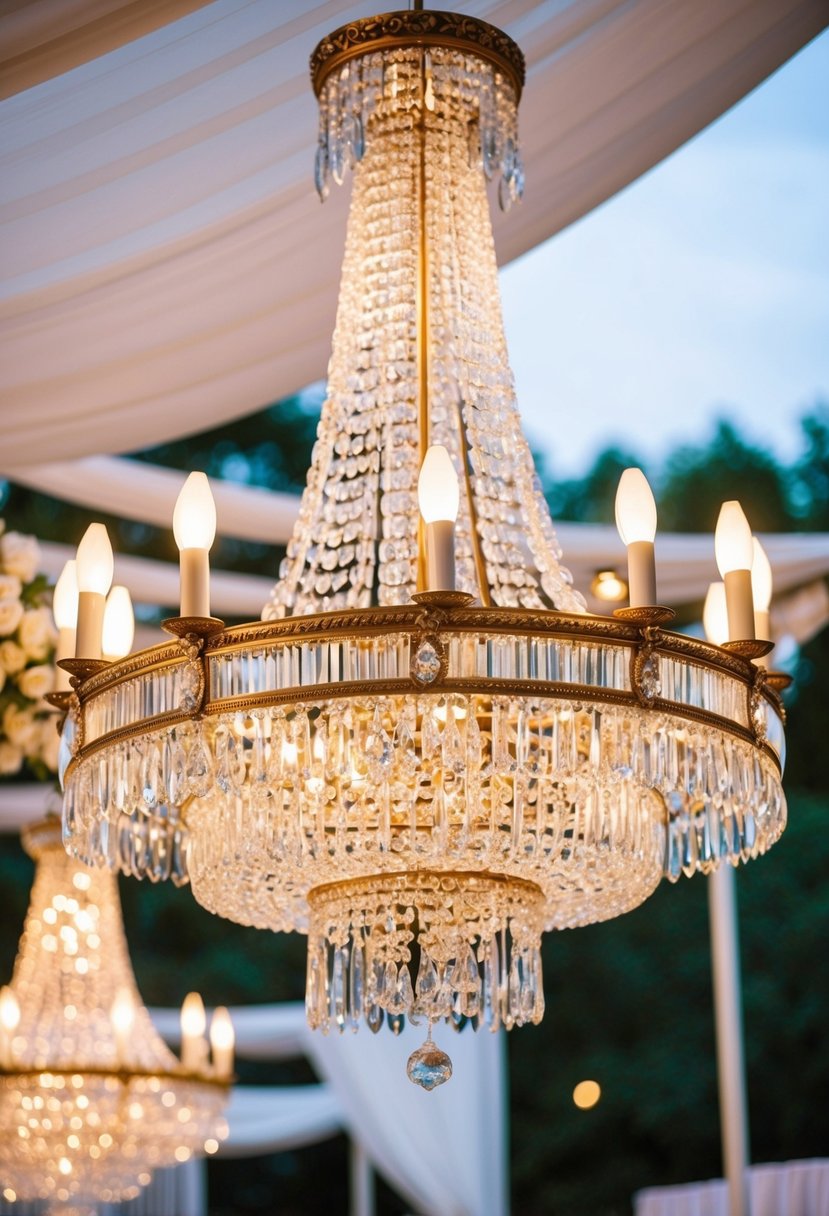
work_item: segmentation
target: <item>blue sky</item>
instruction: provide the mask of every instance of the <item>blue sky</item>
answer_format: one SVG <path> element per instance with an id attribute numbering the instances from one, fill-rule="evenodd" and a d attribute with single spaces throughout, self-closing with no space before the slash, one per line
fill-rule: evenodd
<path id="1" fill-rule="evenodd" d="M 618 440 L 655 463 L 680 440 L 704 441 L 718 415 L 732 419 L 747 436 L 768 444 L 785 460 L 798 450 L 797 419 L 820 398 L 829 403 L 829 34 L 824 33 L 721 118 L 638 181 L 573 226 L 507 267 L 500 275 L 506 328 L 525 428 L 532 441 L 549 453 L 557 476 L 583 473 L 598 450 Z"/>

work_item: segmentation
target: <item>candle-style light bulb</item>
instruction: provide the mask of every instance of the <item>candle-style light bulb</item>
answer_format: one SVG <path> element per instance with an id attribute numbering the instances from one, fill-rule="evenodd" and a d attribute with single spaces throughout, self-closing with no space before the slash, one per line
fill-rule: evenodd
<path id="1" fill-rule="evenodd" d="M 13 1063 L 12 1040 L 20 1019 L 20 1009 L 16 995 L 10 986 L 5 985 L 0 988 L 0 1065 L 6 1068 L 11 1068 Z"/>
<path id="2" fill-rule="evenodd" d="M 102 640 L 103 657 L 112 663 L 130 653 L 134 639 L 135 625 L 131 597 L 128 589 L 121 585 L 114 585 L 107 597 L 103 621 Z"/>
<path id="3" fill-rule="evenodd" d="M 649 484 L 641 469 L 633 467 L 624 470 L 620 479 L 615 500 L 616 527 L 627 550 L 628 568 L 629 602 L 632 608 L 651 606 L 656 604 L 657 595 L 654 544 L 657 525 L 657 516 L 655 500 Z"/>
<path id="4" fill-rule="evenodd" d="M 114 570 L 113 552 L 105 526 L 98 522 L 89 525 L 78 547 L 76 561 L 76 574 L 79 594 L 75 656 L 84 659 L 101 659 L 102 628 L 106 597 L 112 582 Z"/>
<path id="5" fill-rule="evenodd" d="M 221 1006 L 215 1009 L 210 1024 L 210 1040 L 214 1073 L 219 1078 L 228 1080 L 232 1077 L 235 1040 L 235 1034 L 232 1022 L 228 1010 Z"/>
<path id="6" fill-rule="evenodd" d="M 426 453 L 418 478 L 418 505 L 425 527 L 425 541 L 427 568 L 427 586 L 430 591 L 455 590 L 454 530 L 459 508 L 460 494 L 458 478 L 449 453 L 443 445 L 431 445 Z"/>
<path id="7" fill-rule="evenodd" d="M 193 992 L 186 996 L 181 1008 L 181 1059 L 183 1067 L 189 1071 L 196 1072 L 203 1068 L 207 1052 L 207 1043 L 205 1038 L 206 1018 L 204 1005 L 200 994 Z"/>
<path id="8" fill-rule="evenodd" d="M 173 520 L 173 531 L 180 554 L 181 601 L 179 614 L 183 617 L 210 617 L 209 575 L 209 551 L 215 538 L 217 518 L 215 505 L 207 477 L 203 472 L 193 472 L 188 477 L 176 501 Z"/>
<path id="9" fill-rule="evenodd" d="M 728 640 L 729 634 L 724 582 L 715 582 L 710 584 L 706 596 L 703 613 L 703 624 L 705 635 L 708 641 L 721 646 Z"/>
<path id="10" fill-rule="evenodd" d="M 724 580 L 730 641 L 753 639 L 755 635 L 751 574 L 754 552 L 750 526 L 739 502 L 735 500 L 723 502 L 718 518 L 715 535 L 715 554 L 719 572 Z"/>
<path id="11" fill-rule="evenodd" d="M 757 537 L 753 535 L 753 557 L 751 571 L 751 579 L 754 609 L 755 636 L 766 641 L 772 640 L 770 617 L 770 607 L 773 591 L 773 574 L 770 562 L 763 546 Z M 770 655 L 759 656 L 755 661 L 758 666 L 768 668 Z"/>
<path id="12" fill-rule="evenodd" d="M 135 1005 L 131 992 L 126 988 L 120 987 L 117 991 L 110 1010 L 110 1021 L 112 1026 L 115 1042 L 117 1063 L 123 1067 L 129 1057 L 129 1043 L 135 1019 Z"/>
<path id="13" fill-rule="evenodd" d="M 52 610 L 58 635 L 55 657 L 55 662 L 75 656 L 79 593 L 77 579 L 77 561 L 73 559 L 65 563 L 54 589 Z M 69 691 L 71 687 L 69 673 L 57 667 L 56 678 L 56 691 Z"/>

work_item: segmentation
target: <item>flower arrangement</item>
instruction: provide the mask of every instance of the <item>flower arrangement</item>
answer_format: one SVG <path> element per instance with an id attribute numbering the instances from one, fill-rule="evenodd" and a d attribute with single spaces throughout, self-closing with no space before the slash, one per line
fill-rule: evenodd
<path id="1" fill-rule="evenodd" d="M 44 698 L 55 686 L 54 655 L 57 636 L 50 609 L 52 590 L 45 575 L 38 573 L 40 550 L 35 538 L 5 529 L 4 521 L 0 520 L 0 778 L 16 777 L 43 781 L 51 778 L 57 770 L 58 741 L 54 715 Z"/>

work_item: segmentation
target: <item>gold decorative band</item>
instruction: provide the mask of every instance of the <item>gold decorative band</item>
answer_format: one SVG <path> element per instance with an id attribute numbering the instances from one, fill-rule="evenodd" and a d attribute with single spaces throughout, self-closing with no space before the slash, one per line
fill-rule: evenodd
<path id="1" fill-rule="evenodd" d="M 358 897 L 375 891 L 410 892 L 426 888 L 466 890 L 483 890 L 508 889 L 515 894 L 520 894 L 528 901 L 543 900 L 543 892 L 537 884 L 526 879 L 488 871 L 475 872 L 452 869 L 442 870 L 431 868 L 407 872 L 393 871 L 340 880 L 319 885 L 309 890 L 308 898 L 311 908 L 330 899 L 350 895 Z"/>
<path id="2" fill-rule="evenodd" d="M 430 10 L 386 13 L 352 22 L 339 28 L 321 40 L 310 58 L 310 71 L 315 94 L 319 97 L 326 80 L 348 60 L 367 53 L 410 47 L 442 47 L 463 51 L 492 63 L 513 85 L 517 103 L 520 98 L 525 78 L 525 59 L 518 45 L 502 31 L 486 22 L 460 14 Z"/>

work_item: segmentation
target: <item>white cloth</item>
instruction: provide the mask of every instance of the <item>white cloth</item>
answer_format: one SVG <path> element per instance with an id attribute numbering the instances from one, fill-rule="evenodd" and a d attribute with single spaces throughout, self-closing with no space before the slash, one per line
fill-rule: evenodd
<path id="1" fill-rule="evenodd" d="M 750 1216 L 829 1216 L 829 1160 L 818 1159 L 754 1166 L 750 1167 Z M 728 1216 L 728 1196 L 726 1183 L 720 1179 L 707 1182 L 661 1188 L 649 1188 L 635 1195 L 635 1216 Z"/>
<path id="2" fill-rule="evenodd" d="M 348 190 L 334 190 L 324 209 L 313 198 L 311 168 L 317 118 L 305 64 L 316 41 L 334 26 L 377 9 L 376 0 L 216 0 L 197 11 L 0 103 L 0 324 L 4 467 L 136 449 L 238 417 L 321 377 L 329 354 Z M 524 204 L 495 222 L 500 260 L 507 261 L 555 233 L 645 171 L 734 103 L 824 27 L 828 17 L 824 0 L 548 0 L 532 4 L 469 0 L 458 7 L 503 25 L 527 50 L 529 75 L 521 122 L 529 188 Z"/>
<path id="3" fill-rule="evenodd" d="M 451 1082 L 428 1094 L 411 1084 L 404 1071 L 409 1054 L 425 1039 L 425 1028 L 409 1026 L 396 1038 L 384 1026 L 376 1036 L 363 1026 L 358 1033 L 323 1035 L 308 1028 L 302 1005 L 290 1003 L 230 1009 L 239 1057 L 265 1060 L 306 1053 L 326 1084 L 275 1091 L 276 1105 L 261 1090 L 249 1089 L 231 1106 L 229 1148 L 219 1151 L 272 1151 L 263 1145 L 291 1131 L 290 1094 L 295 1091 L 306 1107 L 297 1106 L 296 1124 L 309 1136 L 327 1134 L 337 1120 L 361 1143 L 374 1164 L 421 1216 L 505 1216 L 507 1209 L 504 1037 L 484 1031 L 456 1033 L 444 1025 L 434 1028 L 434 1041 L 449 1054 L 455 1066 Z M 173 1010 L 152 1010 L 153 1022 L 170 1045 L 180 1041 L 179 1014 Z"/>

